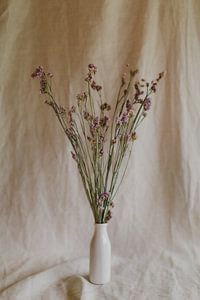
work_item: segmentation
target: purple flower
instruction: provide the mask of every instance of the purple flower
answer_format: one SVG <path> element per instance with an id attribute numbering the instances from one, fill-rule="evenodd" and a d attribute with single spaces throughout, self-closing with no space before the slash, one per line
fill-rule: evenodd
<path id="1" fill-rule="evenodd" d="M 73 126 L 74 119 L 73 121 L 73 119 L 71 110 L 69 110 L 68 113 L 68 120 L 71 126 Z"/>
<path id="2" fill-rule="evenodd" d="M 97 71 L 97 67 L 93 64 L 89 64 L 88 67 L 89 72 L 93 72 L 95 74 Z"/>
<path id="3" fill-rule="evenodd" d="M 91 129 L 97 129 L 99 125 L 99 118 L 97 117 L 95 117 L 91 123 L 90 126 Z"/>
<path id="4" fill-rule="evenodd" d="M 43 76 L 42 79 L 40 81 L 40 93 L 42 94 L 46 94 L 47 93 L 47 89 L 48 85 L 46 80 Z"/>
<path id="5" fill-rule="evenodd" d="M 85 100 L 87 97 L 87 96 L 86 92 L 82 92 L 78 94 L 77 94 L 76 98 L 81 101 L 81 100 Z"/>
<path id="6" fill-rule="evenodd" d="M 128 118 L 129 120 L 128 115 L 127 113 L 123 113 L 122 117 L 121 118 L 121 123 L 124 124 L 128 123 Z"/>
<path id="7" fill-rule="evenodd" d="M 101 194 L 100 195 L 96 202 L 98 207 L 101 209 L 104 209 L 104 204 L 106 204 L 105 200 L 106 201 L 107 201 L 109 197 L 109 193 L 105 192 L 104 192 Z"/>
<path id="8" fill-rule="evenodd" d="M 43 77 L 45 73 L 44 74 L 43 68 L 44 67 L 40 66 L 38 67 L 37 67 L 35 71 L 31 74 L 31 76 L 34 80 L 34 78 L 39 78 Z"/>
<path id="9" fill-rule="evenodd" d="M 109 119 L 107 116 L 105 116 L 99 120 L 101 121 L 99 122 L 100 126 L 105 127 L 106 126 Z"/>
<path id="10" fill-rule="evenodd" d="M 107 192 L 103 192 L 100 196 L 100 198 L 103 198 L 108 199 L 109 195 L 109 193 Z"/>
<path id="11" fill-rule="evenodd" d="M 145 112 L 146 111 L 150 109 L 151 105 L 151 100 L 152 99 L 148 98 L 144 100 L 144 105 L 143 103 L 144 107 Z"/>
<path id="12" fill-rule="evenodd" d="M 131 110 L 133 106 L 130 101 L 129 98 L 126 103 L 127 112 L 128 111 L 130 111 Z"/>

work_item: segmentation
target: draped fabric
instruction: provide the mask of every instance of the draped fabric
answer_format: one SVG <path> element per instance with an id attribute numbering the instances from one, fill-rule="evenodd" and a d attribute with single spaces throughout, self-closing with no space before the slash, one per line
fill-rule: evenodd
<path id="1" fill-rule="evenodd" d="M 102 299 L 137 300 L 143 299 L 200 300 L 200 189 L 199 133 L 200 119 L 200 85 L 199 80 L 200 58 L 200 2 L 196 0 L 102 0 L 73 0 L 43 0 L 0 0 L 0 7 L 0 279 L 0 299 L 5 300 L 54 300 L 67 299 L 98 300 Z M 70 155 L 71 146 L 64 135 L 52 110 L 47 106 L 39 93 L 38 83 L 31 79 L 30 75 L 39 64 L 54 75 L 54 89 L 59 103 L 66 107 L 74 103 L 76 96 L 84 87 L 84 78 L 89 62 L 98 66 L 97 81 L 103 85 L 103 98 L 113 105 L 126 63 L 140 70 L 139 77 L 153 80 L 161 70 L 167 74 L 160 84 L 147 117 L 137 132 L 137 137 L 124 181 L 115 199 L 115 206 L 108 230 L 112 246 L 112 281 L 104 286 L 93 286 L 88 280 L 88 267 L 89 245 L 94 227 L 92 214 L 75 164 Z"/>

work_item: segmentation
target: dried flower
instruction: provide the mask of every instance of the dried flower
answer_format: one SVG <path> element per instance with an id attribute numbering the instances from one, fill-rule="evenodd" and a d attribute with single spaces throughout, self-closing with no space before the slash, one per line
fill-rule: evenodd
<path id="1" fill-rule="evenodd" d="M 137 139 L 137 135 L 136 132 L 133 132 L 131 136 L 132 141 L 135 141 Z"/>
<path id="2" fill-rule="evenodd" d="M 103 88 L 99 85 L 97 85 L 95 81 L 92 81 L 91 86 L 92 89 L 98 91 L 99 91 Z"/>
<path id="3" fill-rule="evenodd" d="M 31 74 L 31 76 L 34 80 L 34 78 L 39 78 L 43 77 L 44 73 L 45 74 L 43 70 L 43 68 L 44 67 L 41 66 L 37 67 L 35 71 Z"/>
<path id="4" fill-rule="evenodd" d="M 45 104 L 52 105 L 53 103 L 51 100 L 47 99 L 44 101 Z"/>
<path id="5" fill-rule="evenodd" d="M 116 139 L 115 137 L 113 140 L 112 138 L 112 144 L 115 144 L 117 140 Z"/>
<path id="6" fill-rule="evenodd" d="M 131 144 L 137 139 L 136 129 L 143 120 L 151 106 L 152 101 L 150 95 L 156 92 L 158 83 L 164 75 L 164 73 L 159 73 L 156 79 L 149 83 L 144 79 L 134 81 L 133 77 L 137 74 L 138 70 L 130 71 L 129 76 L 123 75 L 115 105 L 112 111 L 113 115 L 110 113 L 111 107 L 102 97 L 100 93 L 102 87 L 96 83 L 94 78 L 98 68 L 93 64 L 88 64 L 88 72 L 85 79 L 87 83 L 87 90 L 80 93 L 76 96 L 77 100 L 77 105 L 72 105 L 66 112 L 65 108 L 58 104 L 52 90 L 51 82 L 52 74 L 44 72 L 43 67 L 39 66 L 30 76 L 39 80 L 41 94 L 45 94 L 45 103 L 49 104 L 55 112 L 60 123 L 73 148 L 71 154 L 73 159 L 76 161 L 83 183 L 94 217 L 96 223 L 106 223 L 112 218 L 113 198 L 117 190 L 120 183 L 118 176 L 122 164 L 126 157 L 127 149 L 131 150 Z"/>
<path id="7" fill-rule="evenodd" d="M 94 89 L 96 89 L 96 82 L 94 80 L 91 84 L 91 88 Z"/>
<path id="8" fill-rule="evenodd" d="M 76 111 L 76 109 L 74 105 L 73 105 L 70 110 L 72 112 L 70 113 L 75 113 Z"/>
<path id="9" fill-rule="evenodd" d="M 129 99 L 126 101 L 126 105 L 127 111 L 130 111 L 133 107 L 133 105 Z"/>
<path id="10" fill-rule="evenodd" d="M 100 91 L 102 88 L 102 86 L 98 85 L 96 85 L 96 91 Z"/>
<path id="11" fill-rule="evenodd" d="M 111 108 L 110 104 L 109 106 L 108 103 L 104 102 L 106 103 L 103 103 L 100 107 L 100 108 L 102 111 L 105 110 L 109 111 Z"/>
<path id="12" fill-rule="evenodd" d="M 99 120 L 101 121 L 99 122 L 100 126 L 104 127 L 108 125 L 107 124 L 109 119 L 107 116 L 105 116 Z"/>
<path id="13" fill-rule="evenodd" d="M 97 129 L 99 126 L 99 119 L 100 118 L 97 117 L 93 118 L 93 119 L 91 123 L 90 122 L 90 127 L 93 129 Z"/>
<path id="14" fill-rule="evenodd" d="M 77 97 L 77 100 L 83 101 L 87 99 L 87 95 L 86 92 L 82 92 L 78 94 L 77 93 L 76 99 Z"/>
<path id="15" fill-rule="evenodd" d="M 137 68 L 136 70 L 130 70 L 130 74 L 133 78 L 138 72 Z"/>
<path id="16" fill-rule="evenodd" d="M 70 108 L 68 111 L 68 119 L 70 126 L 73 126 L 74 121 L 73 118 L 73 113 Z"/>
<path id="17" fill-rule="evenodd" d="M 110 203 L 110 207 L 114 208 L 114 202 L 112 200 Z"/>
<path id="18" fill-rule="evenodd" d="M 97 67 L 93 64 L 89 64 L 88 67 L 89 72 L 93 72 L 95 74 L 97 71 Z"/>
<path id="19" fill-rule="evenodd" d="M 102 192 L 97 200 L 97 206 L 100 208 L 104 208 L 104 207 L 107 203 L 109 197 L 109 193 L 105 192 L 103 192 L 103 194 Z"/>
<path id="20" fill-rule="evenodd" d="M 120 122 L 121 120 L 121 124 L 127 124 L 129 120 L 129 118 L 127 112 L 124 112 L 122 116 Z"/>
<path id="21" fill-rule="evenodd" d="M 84 111 L 83 114 L 83 116 L 85 120 L 89 120 L 90 118 L 90 114 L 86 111 Z"/>
<path id="22" fill-rule="evenodd" d="M 153 82 L 151 88 L 151 90 L 154 94 L 156 91 L 156 87 L 157 83 Z"/>
<path id="23" fill-rule="evenodd" d="M 66 112 L 65 108 L 61 106 L 59 106 L 59 113 L 61 114 L 65 114 Z"/>
<path id="24" fill-rule="evenodd" d="M 152 99 L 148 98 L 144 100 L 144 105 L 143 103 L 144 107 L 145 112 L 146 111 L 150 109 L 151 105 L 151 100 Z"/>
<path id="25" fill-rule="evenodd" d="M 109 195 L 109 193 L 107 192 L 103 192 L 100 196 L 101 198 L 108 199 Z"/>
<path id="26" fill-rule="evenodd" d="M 85 79 L 86 82 L 91 82 L 92 78 L 92 77 L 91 73 L 88 73 L 86 78 Z"/>
<path id="27" fill-rule="evenodd" d="M 48 86 L 46 78 L 41 77 L 43 78 L 40 80 L 40 93 L 42 94 L 46 94 L 48 91 Z"/>
<path id="28" fill-rule="evenodd" d="M 109 222 L 112 217 L 112 215 L 111 210 L 109 210 L 106 216 L 105 221 L 107 224 L 108 220 Z"/>
<path id="29" fill-rule="evenodd" d="M 104 150 L 103 152 L 103 148 L 101 148 L 99 152 L 99 155 L 102 156 L 103 156 Z"/>
<path id="30" fill-rule="evenodd" d="M 165 76 L 165 72 L 161 72 L 160 74 L 159 72 L 159 75 L 157 79 L 155 80 L 160 81 L 160 79 L 161 79 Z"/>

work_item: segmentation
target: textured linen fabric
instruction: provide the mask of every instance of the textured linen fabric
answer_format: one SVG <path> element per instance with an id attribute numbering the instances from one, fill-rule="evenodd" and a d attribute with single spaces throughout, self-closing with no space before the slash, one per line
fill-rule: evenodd
<path id="1" fill-rule="evenodd" d="M 200 2 L 196 0 L 134 0 L 86 1 L 48 0 L 0 0 L 0 186 L 0 300 L 55 300 L 59 299 L 110 300 L 155 300 L 159 299 L 188 300 L 200 300 L 200 204 L 199 200 L 200 176 L 199 158 L 200 140 L 199 130 L 200 122 L 200 87 L 199 80 L 200 58 Z M 141 77 L 151 80 L 161 71 L 167 71 L 167 75 L 160 84 L 148 116 L 137 132 L 138 136 L 124 182 L 116 197 L 112 220 L 109 225 L 109 234 L 112 246 L 113 262 L 111 283 L 97 287 L 88 282 L 88 266 L 89 244 L 93 230 L 93 219 L 78 172 L 70 154 L 71 148 L 50 108 L 43 103 L 43 99 L 39 94 L 38 82 L 31 80 L 30 75 L 39 64 L 54 74 L 54 89 L 61 106 L 72 105 L 76 95 L 84 88 L 84 78 L 89 62 L 98 65 L 97 81 L 104 86 L 103 96 L 109 103 L 113 104 L 120 81 L 120 76 L 125 70 L 124 66 L 127 62 L 134 68 L 139 68 Z"/>

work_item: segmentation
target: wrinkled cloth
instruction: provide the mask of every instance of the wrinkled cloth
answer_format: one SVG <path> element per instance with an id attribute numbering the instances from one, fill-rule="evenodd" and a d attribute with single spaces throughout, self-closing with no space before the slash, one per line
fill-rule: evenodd
<path id="1" fill-rule="evenodd" d="M 102 285 L 90 284 L 88 277 L 88 259 L 81 258 L 74 260 L 63 262 L 40 272 L 31 274 L 23 277 L 21 272 L 22 279 L 15 281 L 20 272 L 12 275 L 15 283 L 10 285 L 2 293 L 2 299 L 8 299 L 19 300 L 23 299 L 32 300 L 36 299 L 61 300 L 81 299 L 82 300 L 97 300 L 101 299 L 116 300 L 127 299 L 125 300 L 142 299 L 175 299 L 179 300 L 198 299 L 200 294 L 200 270 L 193 264 L 180 259 L 180 257 L 168 252 L 164 252 L 159 256 L 154 255 L 150 257 L 143 258 L 143 261 L 138 261 L 138 258 L 128 259 L 117 257 L 113 257 L 112 270 L 112 277 L 109 283 Z"/>
<path id="2" fill-rule="evenodd" d="M 200 200 L 200 173 L 199 160 L 200 138 L 199 132 L 200 120 L 199 96 L 200 92 L 199 76 L 200 62 L 200 2 L 196 0 L 134 0 L 86 1 L 22 0 L 0 0 L 0 179 L 0 300 L 96 299 L 145 300 L 167 299 L 172 300 L 200 300 L 199 276 L 200 268 Z M 111 282 L 104 286 L 93 286 L 87 281 L 88 269 L 89 246 L 94 226 L 91 211 L 84 192 L 79 174 L 70 153 L 71 148 L 51 108 L 44 104 L 45 99 L 39 94 L 39 84 L 29 76 L 39 64 L 54 75 L 54 89 L 58 102 L 65 107 L 73 105 L 77 94 L 84 89 L 84 80 L 89 62 L 98 66 L 97 84 L 103 85 L 102 98 L 113 105 L 127 62 L 134 69 L 139 68 L 139 77 L 150 81 L 156 78 L 159 72 L 166 71 L 166 76 L 160 83 L 147 117 L 137 131 L 138 138 L 135 143 L 125 178 L 114 200 L 113 217 L 108 227 L 112 248 L 113 265 Z"/>

